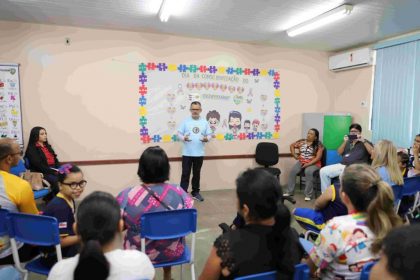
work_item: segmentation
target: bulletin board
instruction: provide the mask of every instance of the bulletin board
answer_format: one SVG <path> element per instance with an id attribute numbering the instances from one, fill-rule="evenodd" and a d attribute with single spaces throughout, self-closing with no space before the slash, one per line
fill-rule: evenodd
<path id="1" fill-rule="evenodd" d="M 206 65 L 170 64 L 149 62 L 139 64 L 138 87 L 139 121 L 139 138 L 142 143 L 159 142 L 178 142 L 177 131 L 183 120 L 190 115 L 189 107 L 192 101 L 200 101 L 203 111 L 200 115 L 208 121 L 216 140 L 223 141 L 266 139 L 279 139 L 281 115 L 280 93 L 280 74 L 274 69 L 243 68 L 237 67 L 226 67 Z"/>
<path id="2" fill-rule="evenodd" d="M 0 137 L 2 138 L 9 137 L 17 140 L 21 147 L 23 147 L 23 135 L 21 111 L 20 86 L 19 73 L 19 65 L 14 63 L 0 63 Z"/>

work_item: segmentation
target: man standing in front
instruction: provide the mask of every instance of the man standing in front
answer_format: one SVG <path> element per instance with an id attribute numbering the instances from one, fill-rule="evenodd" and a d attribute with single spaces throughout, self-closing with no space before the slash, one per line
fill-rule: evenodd
<path id="1" fill-rule="evenodd" d="M 200 192 L 200 174 L 204 156 L 204 144 L 209 141 L 212 133 L 207 121 L 199 116 L 202 110 L 200 101 L 193 101 L 190 106 L 191 117 L 185 119 L 178 130 L 178 137 L 183 141 L 182 162 L 182 173 L 180 185 L 187 193 L 191 170 L 192 169 L 193 174 L 191 182 L 192 188 L 191 194 L 193 198 L 200 201 L 204 201 L 204 199 L 199 192 Z"/>
<path id="2" fill-rule="evenodd" d="M 367 140 L 362 137 L 362 127 L 356 123 L 352 123 L 349 128 L 349 134 L 344 136 L 343 142 L 337 150 L 337 153 L 343 157 L 341 163 L 326 166 L 320 169 L 321 189 L 322 194 L 331 184 L 331 179 L 340 175 L 343 171 L 346 166 L 356 163 L 369 163 L 372 151 L 373 151 L 373 144 Z"/>

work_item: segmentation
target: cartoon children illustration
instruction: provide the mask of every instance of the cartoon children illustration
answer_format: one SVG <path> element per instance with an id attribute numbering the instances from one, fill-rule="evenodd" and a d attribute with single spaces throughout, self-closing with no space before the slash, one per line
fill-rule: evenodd
<path id="1" fill-rule="evenodd" d="M 240 112 L 236 111 L 231 111 L 229 114 L 228 120 L 229 128 L 232 132 L 234 136 L 236 136 L 238 131 L 241 129 L 241 121 L 242 117 Z"/>
<path id="2" fill-rule="evenodd" d="M 254 132 L 257 132 L 258 130 L 259 124 L 260 126 L 260 121 L 258 119 L 254 119 L 252 123 L 252 128 Z"/>
<path id="3" fill-rule="evenodd" d="M 250 120 L 245 120 L 244 123 L 244 129 L 246 133 L 248 133 L 251 127 L 251 124 Z"/>
<path id="4" fill-rule="evenodd" d="M 218 126 L 220 122 L 220 113 L 215 110 L 211 110 L 213 111 L 209 111 L 206 116 L 206 120 L 207 120 L 212 131 L 212 133 L 214 133 Z"/>

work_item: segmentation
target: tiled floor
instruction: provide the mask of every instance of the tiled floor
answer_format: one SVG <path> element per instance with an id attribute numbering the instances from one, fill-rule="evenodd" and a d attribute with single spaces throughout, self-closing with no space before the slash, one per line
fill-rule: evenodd
<path id="1" fill-rule="evenodd" d="M 237 203 L 235 190 L 219 190 L 217 191 L 212 191 L 202 192 L 203 197 L 206 198 L 204 202 L 195 201 L 194 205 L 198 212 L 198 231 L 196 235 L 195 265 L 196 277 L 198 278 L 204 266 L 211 248 L 214 241 L 221 233 L 221 231 L 217 224 L 224 222 L 230 224 L 236 214 Z M 285 203 L 291 210 L 295 207 L 312 207 L 314 202 L 305 202 L 303 195 L 299 190 L 298 185 L 295 194 L 296 204 L 294 205 L 287 202 Z M 173 279 L 180 279 L 180 271 L 178 267 L 174 267 L 172 274 Z M 190 270 L 188 265 L 185 270 L 183 279 L 191 279 Z M 46 279 L 34 274 L 30 274 L 29 279 L 35 280 Z M 162 269 L 157 269 L 157 275 L 156 280 L 162 279 Z M 300 233 L 301 229 L 294 220 L 292 226 L 295 227 Z"/>

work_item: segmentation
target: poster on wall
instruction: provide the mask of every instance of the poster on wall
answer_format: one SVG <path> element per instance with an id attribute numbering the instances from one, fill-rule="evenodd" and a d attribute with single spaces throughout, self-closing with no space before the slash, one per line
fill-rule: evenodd
<path id="1" fill-rule="evenodd" d="M 139 64 L 139 131 L 140 139 L 143 143 L 158 142 L 178 142 L 177 131 L 183 120 L 191 115 L 189 109 L 191 102 L 198 101 L 202 104 L 202 111 L 201 116 L 207 120 L 213 132 L 213 137 L 217 140 L 223 141 L 265 139 L 279 139 L 280 125 L 280 75 L 275 69 L 266 69 L 212 66 L 213 65 L 195 65 L 156 63 L 150 62 Z"/>
<path id="2" fill-rule="evenodd" d="M 0 63 L 0 137 L 2 138 L 9 137 L 17 140 L 21 147 L 23 147 L 23 135 L 22 126 L 21 109 L 20 96 L 19 73 L 19 65 L 12 63 Z"/>

